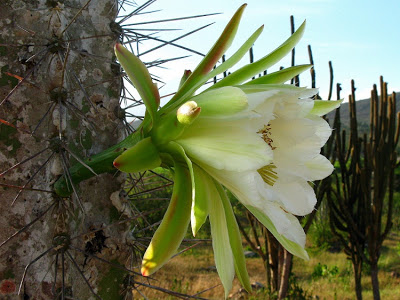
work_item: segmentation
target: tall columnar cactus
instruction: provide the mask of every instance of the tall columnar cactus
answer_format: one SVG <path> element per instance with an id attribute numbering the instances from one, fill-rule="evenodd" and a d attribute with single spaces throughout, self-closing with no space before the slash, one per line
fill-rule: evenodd
<path id="1" fill-rule="evenodd" d="M 370 129 L 369 133 L 359 133 L 357 121 L 354 80 L 352 83 L 352 93 L 349 97 L 350 117 L 350 134 L 346 140 L 346 130 L 340 131 L 338 111 L 336 117 L 336 147 L 337 169 L 334 178 L 334 182 L 328 201 L 330 209 L 330 222 L 332 230 L 340 239 L 347 255 L 351 258 L 354 269 L 357 299 L 362 299 L 361 280 L 363 263 L 370 264 L 374 299 L 380 299 L 378 279 L 378 262 L 382 245 L 392 225 L 394 181 L 394 172 L 397 161 L 396 147 L 398 143 L 400 123 L 398 113 L 396 117 L 396 94 L 389 96 L 387 92 L 387 85 L 381 77 L 380 97 L 378 94 L 376 85 L 371 92 Z"/>
<path id="2" fill-rule="evenodd" d="M 135 44 L 150 39 L 150 35 L 138 32 L 123 24 L 127 19 L 143 12 L 153 1 L 146 1 L 142 6 L 130 7 L 134 1 L 114 0 L 85 0 L 51 1 L 4 0 L 0 4 L 0 189 L 3 208 L 0 212 L 0 298 L 19 295 L 32 299 L 64 299 L 68 297 L 83 299 L 96 298 L 119 299 L 130 293 L 137 274 L 132 269 L 135 244 L 129 231 L 131 223 L 145 216 L 132 210 L 121 188 L 126 177 L 115 172 L 101 175 L 82 161 L 87 158 L 115 144 L 132 131 L 125 117 L 125 112 L 120 106 L 120 100 L 134 101 L 136 106 L 141 102 L 128 95 L 128 90 L 122 90 L 124 73 L 116 61 L 113 47 L 117 41 Z M 78 185 L 71 182 L 70 165 L 82 163 L 93 178 Z M 69 195 L 57 195 L 53 189 L 53 183 L 64 174 Z M 137 188 L 145 193 L 146 175 L 142 174 Z M 166 42 L 158 38 L 162 45 L 180 46 L 172 42 Z M 149 65 L 161 65 L 166 59 Z M 124 11 L 124 17 L 118 17 L 119 11 Z"/>
<path id="3" fill-rule="evenodd" d="M 57 294 L 61 297 L 72 296 L 87 300 L 95 289 L 99 293 L 107 288 L 99 283 L 110 272 L 110 266 L 87 257 L 83 266 L 83 255 L 73 247 L 84 251 L 92 249 L 87 255 L 100 255 L 105 259 L 118 259 L 110 246 L 121 243 L 121 236 L 115 233 L 116 228 L 106 228 L 108 221 L 101 218 L 102 212 L 109 212 L 113 207 L 109 197 L 121 187 L 121 177 L 113 180 L 110 174 L 97 177 L 75 188 L 79 197 L 62 198 L 52 193 L 52 184 L 73 162 L 97 152 L 115 143 L 123 136 L 121 122 L 114 113 L 119 108 L 120 80 L 118 74 L 113 73 L 115 63 L 112 48 L 117 37 L 108 25 L 116 19 L 118 6 L 116 1 L 103 0 L 97 1 L 17 1 L 1 1 L 0 8 L 1 33 L 0 38 L 1 95 L 0 118 L 2 122 L 0 132 L 1 198 L 4 206 L 0 213 L 1 225 L 0 241 L 1 245 L 0 278 L 11 282 L 14 286 L 8 293 L 14 296 L 20 289 L 20 294 L 33 299 L 53 299 Z M 97 242 L 97 250 L 89 246 Z M 92 184 L 98 184 L 98 188 L 93 189 Z M 128 251 L 128 247 L 120 253 Z"/>

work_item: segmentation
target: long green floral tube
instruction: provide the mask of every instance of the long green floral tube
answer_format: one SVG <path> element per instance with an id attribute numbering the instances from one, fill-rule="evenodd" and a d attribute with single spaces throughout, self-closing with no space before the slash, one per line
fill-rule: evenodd
<path id="1" fill-rule="evenodd" d="M 329 101 L 313 100 L 318 90 L 284 84 L 290 79 L 309 69 L 310 65 L 296 66 L 250 80 L 253 76 L 274 64 L 291 51 L 301 37 L 305 29 L 305 23 L 277 49 L 252 64 L 245 65 L 203 92 L 196 92 L 205 82 L 232 67 L 242 58 L 261 33 L 263 27 L 258 28 L 231 57 L 214 69 L 214 65 L 227 50 L 236 34 L 246 5 L 239 8 L 215 44 L 193 72 L 185 71 L 178 91 L 164 107 L 159 108 L 159 96 L 147 70 L 137 57 L 118 43 L 115 47 L 116 55 L 125 71 L 138 90 L 147 108 L 145 118 L 139 130 L 117 145 L 85 162 L 98 174 L 118 169 L 124 172 L 138 172 L 161 166 L 168 168 L 174 173 L 175 183 L 170 205 L 144 256 L 141 271 L 144 276 L 150 275 L 163 266 L 177 251 L 190 222 L 193 236 L 209 218 L 211 228 L 215 263 L 227 297 L 235 274 L 246 289 L 251 290 L 237 224 L 225 189 L 230 190 L 237 198 L 277 239 L 288 251 L 304 259 L 308 259 L 305 244 L 306 236 L 296 216 L 308 215 L 314 208 L 317 199 L 309 182 L 323 179 L 331 174 L 334 166 L 319 152 L 331 134 L 331 128 L 321 116 L 338 107 L 341 101 Z M 76 165 L 70 169 L 70 181 L 77 183 L 94 175 L 83 165 Z M 63 177 L 55 185 L 55 192 L 64 197 L 72 193 L 67 178 Z"/>

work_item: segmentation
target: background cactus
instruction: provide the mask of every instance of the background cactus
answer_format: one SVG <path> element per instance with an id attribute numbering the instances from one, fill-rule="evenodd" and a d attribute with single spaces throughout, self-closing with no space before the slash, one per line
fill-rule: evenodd
<path id="1" fill-rule="evenodd" d="M 396 115 L 395 92 L 390 97 L 387 92 L 387 85 L 381 76 L 380 83 L 380 97 L 375 84 L 371 92 L 370 119 L 369 133 L 360 133 L 357 122 L 355 91 L 354 81 L 352 81 L 352 93 L 349 97 L 350 125 L 350 134 L 346 137 L 346 131 L 340 129 L 340 110 L 337 111 L 335 119 L 336 133 L 335 158 L 337 162 L 337 171 L 333 177 L 333 184 L 328 197 L 331 229 L 342 243 L 345 252 L 352 261 L 356 285 L 356 295 L 358 300 L 362 298 L 361 278 L 364 263 L 368 264 L 370 268 L 374 299 L 380 299 L 378 277 L 378 262 L 382 245 L 392 226 L 394 182 L 394 173 L 397 163 L 396 147 L 399 139 L 399 114 Z"/>

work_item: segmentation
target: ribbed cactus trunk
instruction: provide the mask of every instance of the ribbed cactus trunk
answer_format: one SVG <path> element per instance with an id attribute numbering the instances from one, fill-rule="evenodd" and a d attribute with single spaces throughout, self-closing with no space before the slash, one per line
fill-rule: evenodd
<path id="1" fill-rule="evenodd" d="M 73 197 L 65 198 L 56 197 L 52 192 L 52 185 L 61 174 L 65 174 L 69 166 L 118 142 L 122 137 L 123 126 L 117 115 L 119 107 L 120 83 L 119 68 L 114 66 L 113 47 L 118 37 L 110 30 L 110 25 L 116 18 L 118 5 L 115 0 L 83 0 L 53 1 L 5 0 L 0 3 L 0 102 L 0 167 L 1 177 L 0 244 L 0 298 L 7 296 L 17 300 L 17 292 L 26 267 L 26 275 L 20 291 L 25 299 L 63 299 L 68 296 L 77 299 L 89 299 L 93 298 L 120 299 L 122 295 L 124 273 L 93 256 L 117 263 L 124 263 L 129 256 L 124 224 L 117 226 L 108 226 L 120 214 L 111 201 L 120 209 L 119 193 L 123 177 L 116 178 L 111 174 L 101 175 L 74 187 Z M 23 232 L 10 239 L 21 228 Z"/>

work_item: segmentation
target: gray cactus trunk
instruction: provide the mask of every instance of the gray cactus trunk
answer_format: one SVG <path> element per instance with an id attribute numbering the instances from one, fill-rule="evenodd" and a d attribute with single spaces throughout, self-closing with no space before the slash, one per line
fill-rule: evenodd
<path id="1" fill-rule="evenodd" d="M 5 0 L 0 5 L 0 102 L 0 165 L 1 179 L 0 243 L 4 242 L 0 248 L 0 294 L 15 298 L 25 270 L 26 276 L 21 288 L 21 293 L 27 299 L 56 299 L 71 296 L 75 299 L 87 299 L 99 297 L 110 299 L 120 299 L 125 273 L 96 257 L 119 264 L 129 261 L 130 249 L 125 225 L 108 226 L 118 217 L 122 206 L 119 195 L 124 177 L 107 174 L 99 176 L 74 187 L 76 191 L 71 198 L 59 198 L 52 193 L 52 184 L 71 165 L 118 142 L 122 137 L 123 127 L 118 115 L 121 80 L 118 72 L 114 72 L 113 46 L 118 37 L 111 32 L 109 24 L 116 18 L 117 0 L 24 1 L 20 0 Z M 22 229 L 14 238 L 9 238 Z"/>

